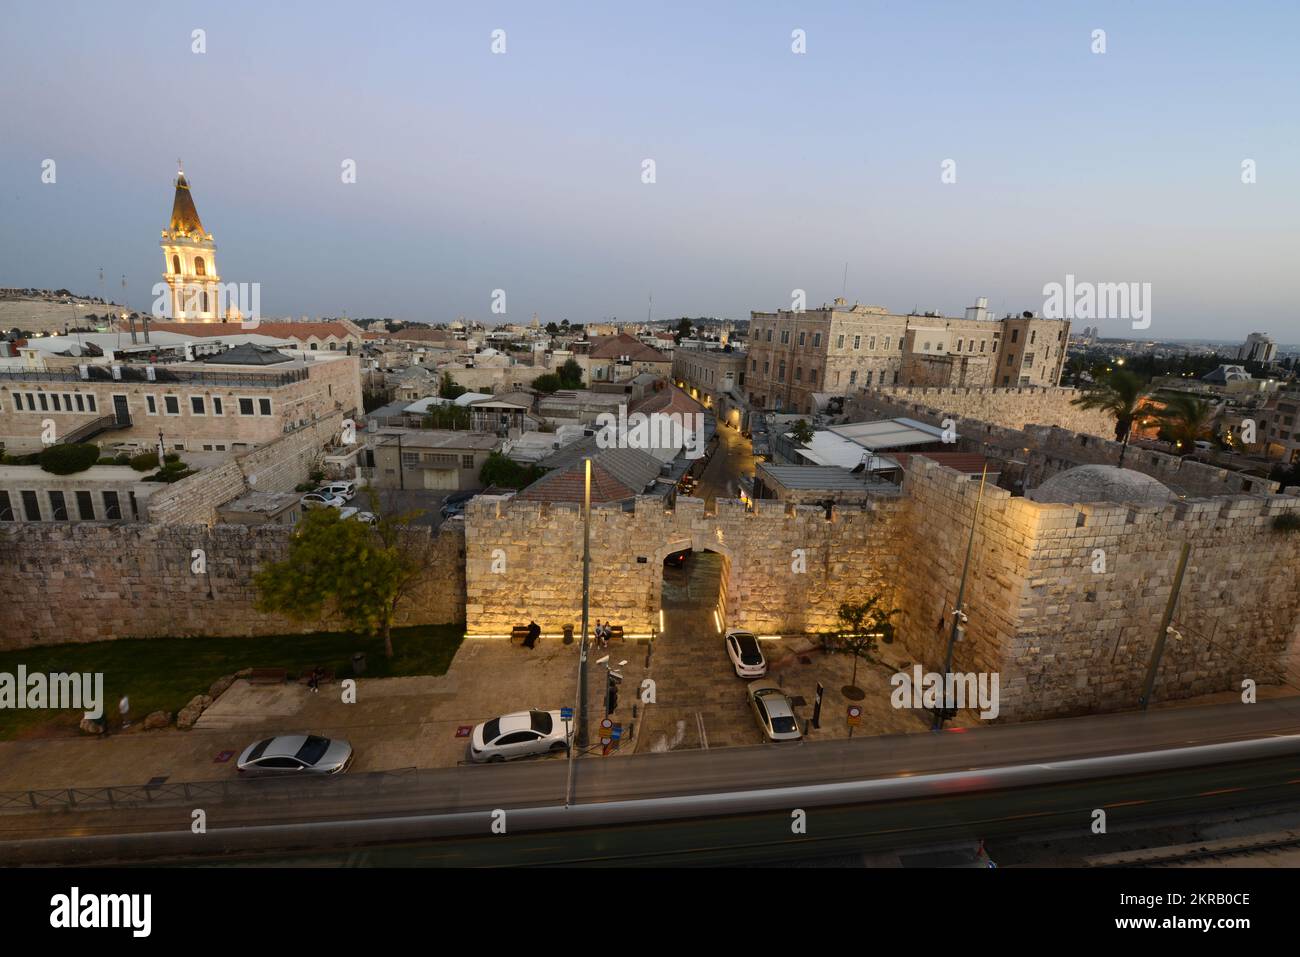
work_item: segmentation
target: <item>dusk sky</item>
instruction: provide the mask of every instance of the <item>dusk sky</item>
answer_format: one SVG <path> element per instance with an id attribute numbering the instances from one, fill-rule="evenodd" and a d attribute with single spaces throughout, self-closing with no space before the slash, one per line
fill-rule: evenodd
<path id="1" fill-rule="evenodd" d="M 1240 338 L 1257 329 L 1284 343 L 1300 340 L 1292 282 L 1300 255 L 1300 66 L 1297 3 L 808 3 L 804 4 L 32 3 L 7 1 L 0 48 L 0 286 L 67 287 L 81 293 L 118 298 L 125 273 L 132 307 L 147 308 L 164 266 L 157 240 L 170 214 L 177 157 L 181 157 L 224 281 L 260 282 L 263 314 L 381 316 L 422 321 L 636 320 L 680 315 L 746 318 L 751 309 L 787 308 L 796 287 L 815 305 L 839 295 L 848 263 L 847 298 L 903 311 L 935 309 L 954 316 L 981 294 L 997 312 L 1043 309 L 1043 284 L 1065 280 L 1152 283 L 1152 337 Z M 506 290 L 507 316 L 491 315 L 492 290 Z M 807 54 L 791 53 L 792 30 L 806 30 Z M 192 30 L 205 29 L 207 53 L 192 53 Z M 56 160 L 57 182 L 41 183 L 43 160 Z M 1093 30 L 1106 30 L 1106 53 L 1091 53 Z M 491 53 L 494 29 L 506 31 L 506 54 Z M 357 182 L 341 182 L 343 160 L 356 160 Z M 1257 163 L 1257 183 L 1242 184 L 1244 159 Z M 956 183 L 940 182 L 944 160 L 956 160 Z M 654 159 L 657 182 L 642 183 L 642 160 Z M 1115 320 L 1101 334 L 1136 335 Z"/>

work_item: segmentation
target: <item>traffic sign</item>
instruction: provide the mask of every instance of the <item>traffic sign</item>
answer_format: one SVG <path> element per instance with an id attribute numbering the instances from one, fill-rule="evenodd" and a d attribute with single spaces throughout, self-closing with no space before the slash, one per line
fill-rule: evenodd
<path id="1" fill-rule="evenodd" d="M 612 733 L 614 729 L 613 723 L 610 718 L 605 718 L 600 721 L 599 739 L 602 744 L 608 744 L 612 739 Z"/>
<path id="2" fill-rule="evenodd" d="M 573 718 L 573 709 L 570 707 L 561 707 L 560 712 L 561 720 L 568 721 Z"/>
<path id="3" fill-rule="evenodd" d="M 847 711 L 848 725 L 853 726 L 860 724 L 862 712 L 862 708 L 857 705 L 849 705 Z"/>

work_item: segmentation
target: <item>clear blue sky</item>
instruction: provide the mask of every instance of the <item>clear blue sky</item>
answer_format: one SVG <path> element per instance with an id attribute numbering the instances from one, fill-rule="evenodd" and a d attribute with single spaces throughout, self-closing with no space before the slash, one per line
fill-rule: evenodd
<path id="1" fill-rule="evenodd" d="M 791 289 L 806 288 L 811 305 L 839 295 L 847 261 L 849 300 L 954 313 L 981 294 L 998 310 L 1041 309 L 1046 281 L 1152 282 L 1154 336 L 1236 337 L 1259 328 L 1286 342 L 1300 339 L 1292 282 L 1300 256 L 1300 63 L 1298 3 L 1072 2 L 444 4 L 424 3 L 6 3 L 0 45 L 0 285 L 63 287 L 95 294 L 101 265 L 112 296 L 125 272 L 132 306 L 146 307 L 163 266 L 158 237 L 169 213 L 176 157 L 182 157 L 225 280 L 261 282 L 263 313 L 489 320 L 492 289 L 506 289 L 509 320 L 643 319 L 652 290 L 654 317 L 733 315 L 788 305 Z M 43 159 L 57 161 L 57 184 L 39 182 Z M 1240 163 L 1257 161 L 1258 183 L 1242 185 Z M 940 163 L 956 160 L 957 184 L 940 183 Z M 342 160 L 357 161 L 358 183 L 340 182 Z M 508 53 L 492 55 L 490 33 L 504 28 Z M 793 29 L 807 31 L 807 54 L 790 52 Z M 1092 30 L 1106 30 L 1107 53 L 1090 53 Z M 207 53 L 191 53 L 193 29 L 206 29 Z M 656 160 L 657 183 L 640 182 L 644 158 Z"/>

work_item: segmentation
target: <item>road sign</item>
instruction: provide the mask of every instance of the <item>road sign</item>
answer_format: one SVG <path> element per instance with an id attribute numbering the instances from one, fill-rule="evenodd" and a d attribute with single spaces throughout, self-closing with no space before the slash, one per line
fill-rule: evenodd
<path id="1" fill-rule="evenodd" d="M 861 722 L 862 708 L 857 705 L 849 705 L 847 711 L 847 717 L 849 726 L 857 726 Z"/>
<path id="2" fill-rule="evenodd" d="M 814 710 L 812 720 L 812 724 L 814 728 L 820 728 L 820 716 L 823 698 L 824 689 L 822 684 L 818 681 L 815 699 Z"/>
<path id="3" fill-rule="evenodd" d="M 602 744 L 607 744 L 611 742 L 614 728 L 613 722 L 609 718 L 605 718 L 600 721 L 599 739 Z"/>
<path id="4" fill-rule="evenodd" d="M 616 742 L 620 740 L 622 736 L 623 730 L 621 725 L 615 725 L 611 730 L 611 739 Z"/>
<path id="5" fill-rule="evenodd" d="M 560 712 L 561 720 L 568 721 L 573 718 L 573 709 L 570 707 L 561 707 Z"/>

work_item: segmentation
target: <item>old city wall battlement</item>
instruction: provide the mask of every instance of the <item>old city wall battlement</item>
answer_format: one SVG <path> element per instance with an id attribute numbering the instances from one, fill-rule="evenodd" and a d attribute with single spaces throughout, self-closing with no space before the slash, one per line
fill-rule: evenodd
<path id="1" fill-rule="evenodd" d="M 1015 430 L 1034 424 L 1055 425 L 1074 432 L 1104 437 L 1114 435 L 1113 419 L 1105 412 L 1080 408 L 1071 402 L 1083 394 L 1074 388 L 1034 386 L 1018 387 L 954 387 L 886 386 L 866 389 L 850 397 L 845 406 L 851 420 L 880 416 L 922 418 L 924 413 L 943 412 L 941 418 L 972 419 Z"/>
<path id="2" fill-rule="evenodd" d="M 172 525 L 83 522 L 73 524 L 33 523 L 0 525 L 0 580 L 6 584 L 6 607 L 0 634 L 0 650 L 40 644 L 174 636 L 226 635 L 245 636 L 309 632 L 331 627 L 338 622 L 296 622 L 282 616 L 267 616 L 255 610 L 254 573 L 266 563 L 285 558 L 293 526 L 261 525 Z M 413 534 L 431 535 L 429 569 L 401 613 L 398 624 L 452 623 L 462 620 L 464 606 L 463 533 L 457 522 L 436 531 L 421 526 Z M 207 574 L 192 573 L 193 549 L 205 551 Z"/>

